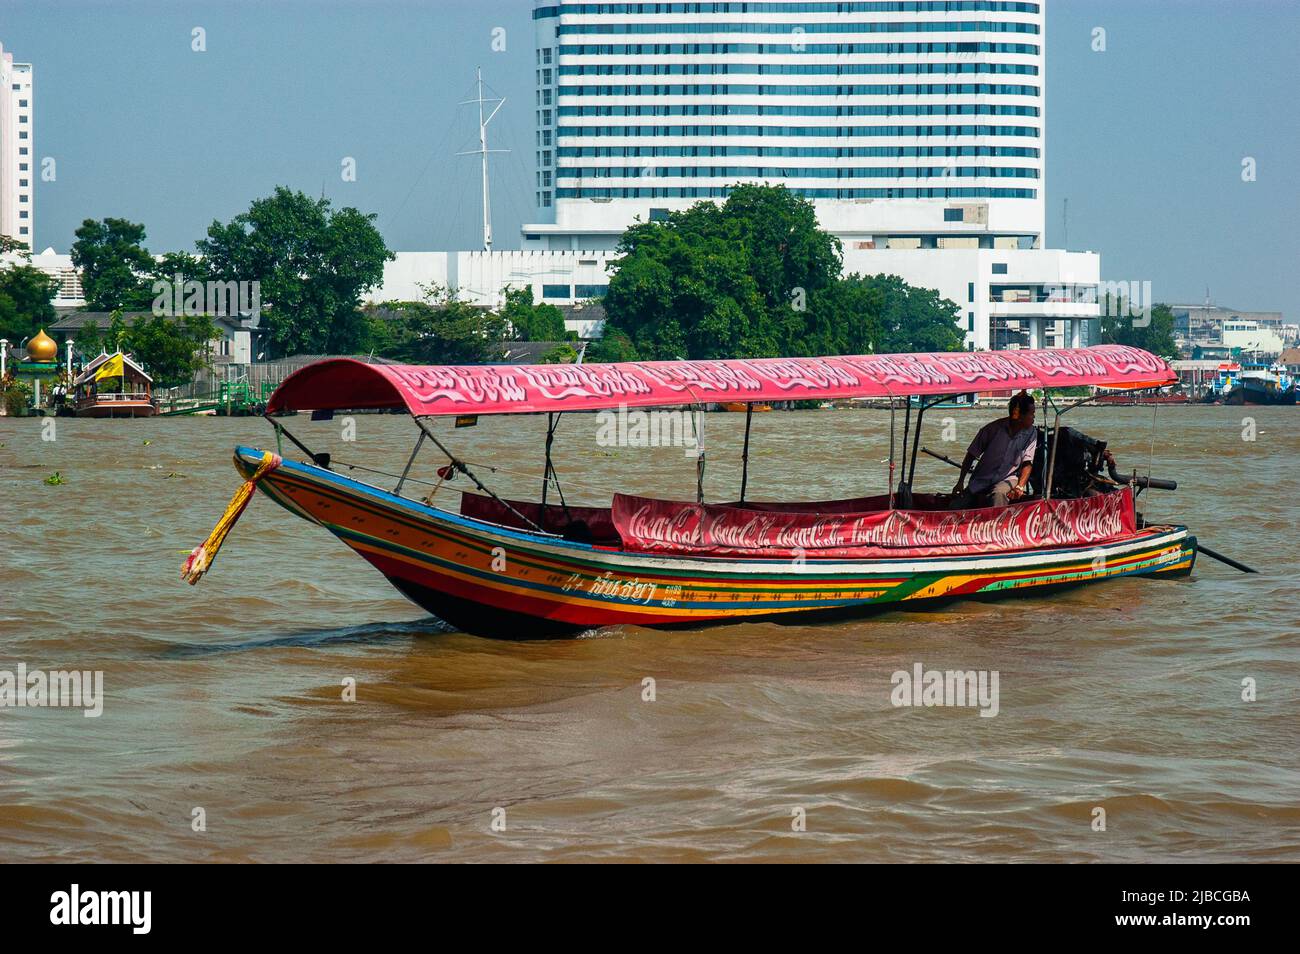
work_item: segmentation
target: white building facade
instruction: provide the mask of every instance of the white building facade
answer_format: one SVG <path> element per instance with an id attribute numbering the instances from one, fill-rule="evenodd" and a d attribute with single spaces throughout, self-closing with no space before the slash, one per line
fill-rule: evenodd
<path id="1" fill-rule="evenodd" d="M 633 221 L 659 220 L 702 199 L 722 200 L 736 182 L 783 184 L 813 201 L 822 227 L 842 240 L 845 272 L 895 273 L 911 283 L 935 288 L 959 305 L 969 348 L 1087 344 L 1101 266 L 1095 254 L 1044 250 L 1045 185 L 1044 6 L 1042 0 L 724 0 L 716 2 L 589 2 L 585 0 L 536 0 L 536 221 L 523 227 L 523 249 L 602 259 Z"/>
<path id="2" fill-rule="evenodd" d="M 22 242 L 30 249 L 34 247 L 34 189 L 36 162 L 34 147 L 33 73 L 31 64 L 15 62 L 12 54 L 0 44 L 0 233 Z"/>

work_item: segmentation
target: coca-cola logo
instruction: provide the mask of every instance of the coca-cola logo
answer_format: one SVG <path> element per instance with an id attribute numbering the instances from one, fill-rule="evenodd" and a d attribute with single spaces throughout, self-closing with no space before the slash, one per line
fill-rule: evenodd
<path id="1" fill-rule="evenodd" d="M 614 518 L 626 542 L 649 548 L 758 553 L 780 555 L 795 552 L 837 552 L 858 549 L 877 549 L 882 552 L 913 550 L 936 554 L 978 551 L 1014 551 L 1028 548 L 1085 544 L 1110 540 L 1133 528 L 1131 490 L 1082 499 L 1041 501 L 995 509 L 947 512 L 889 510 L 854 514 L 826 514 L 762 511 L 617 497 Z"/>

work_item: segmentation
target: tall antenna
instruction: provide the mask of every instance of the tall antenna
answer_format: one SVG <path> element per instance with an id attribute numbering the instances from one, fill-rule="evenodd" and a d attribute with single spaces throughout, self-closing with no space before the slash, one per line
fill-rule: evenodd
<path id="1" fill-rule="evenodd" d="M 1062 248 L 1068 251 L 1069 246 L 1068 241 L 1068 196 L 1063 200 L 1063 235 Z"/>
<path id="2" fill-rule="evenodd" d="M 486 128 L 504 103 L 504 97 L 484 97 L 484 91 L 480 68 L 476 68 L 477 99 L 463 101 L 461 105 L 477 104 L 479 123 L 479 149 L 459 152 L 458 155 L 480 155 L 482 175 L 482 226 L 484 251 L 491 251 L 492 240 L 487 157 L 489 153 L 504 153 L 510 150 L 487 148 Z M 485 119 L 484 106 L 489 103 L 497 103 Z"/>

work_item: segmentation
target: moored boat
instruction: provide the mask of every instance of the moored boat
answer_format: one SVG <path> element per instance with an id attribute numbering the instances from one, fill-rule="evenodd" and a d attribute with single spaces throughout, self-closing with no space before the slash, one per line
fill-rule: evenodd
<path id="1" fill-rule="evenodd" d="M 271 398 L 267 412 L 405 408 L 421 430 L 414 453 L 392 491 L 344 474 L 341 463 L 313 453 L 272 416 L 267 419 L 308 456 L 301 462 L 248 446 L 236 449 L 235 464 L 248 481 L 206 544 L 196 548 L 183 571 L 192 583 L 209 568 L 217 548 L 255 486 L 288 510 L 332 532 L 417 604 L 466 631 L 505 637 L 554 636 L 612 624 L 689 625 L 741 619 L 855 614 L 892 603 L 1025 593 L 1122 576 L 1174 576 L 1190 574 L 1198 552 L 1195 537 L 1182 525 L 1147 525 L 1134 505 L 1145 480 L 1110 481 L 1093 470 L 1079 495 L 1060 497 L 1064 482 L 1050 454 L 1039 495 L 1001 508 L 953 509 L 948 495 L 911 493 L 924 411 L 943 396 L 987 388 L 1154 387 L 1172 382 L 1174 374 L 1162 360 L 1133 348 L 1102 346 L 1062 351 L 626 363 L 617 365 L 409 367 L 336 359 L 308 366 L 287 379 Z M 545 488 L 555 474 L 549 448 L 557 414 L 625 406 L 686 406 L 741 395 L 745 403 L 878 397 L 901 398 L 911 424 L 910 395 L 930 396 L 917 412 L 910 463 L 905 435 L 897 488 L 888 495 L 837 501 L 756 503 L 745 499 L 746 466 L 737 500 L 720 503 L 670 501 L 617 493 L 608 508 L 503 498 L 492 492 L 431 428 L 433 418 L 453 415 L 546 412 L 549 416 Z M 449 457 L 441 476 L 463 475 L 479 490 L 461 493 L 458 507 L 448 509 L 401 493 L 426 438 Z"/>
<path id="2" fill-rule="evenodd" d="M 86 365 L 73 382 L 70 403 L 74 414 L 79 417 L 106 418 L 150 417 L 157 413 L 157 405 L 152 394 L 152 379 L 131 357 L 120 352 L 102 354 Z"/>

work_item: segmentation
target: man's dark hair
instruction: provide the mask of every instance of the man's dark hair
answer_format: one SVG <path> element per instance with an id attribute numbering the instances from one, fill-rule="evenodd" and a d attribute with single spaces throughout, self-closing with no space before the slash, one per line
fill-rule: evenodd
<path id="1" fill-rule="evenodd" d="M 1024 416 L 1034 408 L 1035 404 L 1033 397 L 1023 390 L 1016 394 L 1010 399 L 1009 406 L 1009 414 L 1015 414 L 1018 412 L 1020 416 Z"/>

